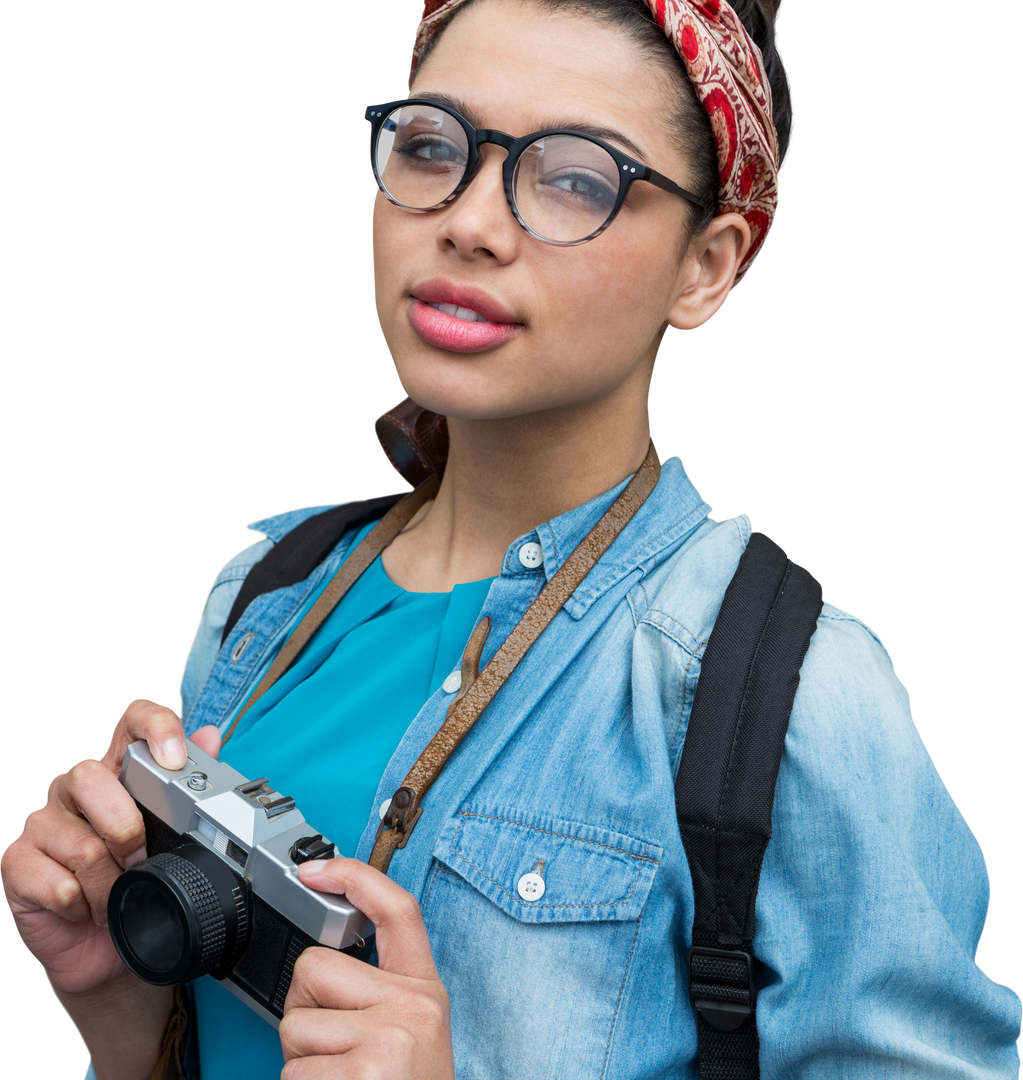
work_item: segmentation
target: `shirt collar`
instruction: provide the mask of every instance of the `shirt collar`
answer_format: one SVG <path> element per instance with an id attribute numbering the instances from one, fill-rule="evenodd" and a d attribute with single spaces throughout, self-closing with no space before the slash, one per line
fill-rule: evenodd
<path id="1" fill-rule="evenodd" d="M 653 491 L 633 518 L 565 604 L 565 609 L 576 619 L 580 618 L 601 595 L 635 570 L 646 573 L 666 556 L 707 517 L 710 507 L 703 502 L 677 457 L 663 463 L 659 479 Z M 502 576 L 543 575 L 549 580 L 624 489 L 630 477 L 612 489 L 521 536 L 507 548 L 502 565 Z M 523 565 L 519 553 L 525 544 L 539 544 L 543 554 L 543 567 L 534 569 Z"/>

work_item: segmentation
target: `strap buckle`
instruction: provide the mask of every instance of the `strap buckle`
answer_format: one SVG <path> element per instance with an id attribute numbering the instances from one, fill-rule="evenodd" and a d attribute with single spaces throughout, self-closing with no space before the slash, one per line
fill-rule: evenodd
<path id="1" fill-rule="evenodd" d="M 385 827 L 393 830 L 399 838 L 394 847 L 398 849 L 404 848 L 415 826 L 424 811 L 418 803 L 418 796 L 414 789 L 403 785 L 397 789 L 390 801 L 389 807 L 378 828 L 377 837 L 381 835 Z"/>
<path id="2" fill-rule="evenodd" d="M 752 956 L 746 952 L 694 946 L 688 952 L 688 973 L 690 1002 L 699 1015 L 713 1028 L 723 1031 L 735 1031 L 752 1015 L 756 1000 Z"/>

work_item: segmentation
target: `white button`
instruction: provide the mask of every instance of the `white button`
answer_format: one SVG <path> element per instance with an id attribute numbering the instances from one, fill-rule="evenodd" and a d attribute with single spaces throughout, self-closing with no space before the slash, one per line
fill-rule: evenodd
<path id="1" fill-rule="evenodd" d="M 542 877 L 535 873 L 527 873 L 520 878 L 517 883 L 517 891 L 522 899 L 529 902 L 538 901 L 545 893 L 545 883 Z"/>
<path id="2" fill-rule="evenodd" d="M 450 674 L 444 681 L 441 688 L 448 694 L 452 694 L 456 692 L 460 689 L 462 680 L 460 668 Z"/>
<path id="3" fill-rule="evenodd" d="M 518 556 L 522 565 L 531 569 L 542 565 L 544 560 L 542 548 L 540 544 L 534 542 L 530 542 L 523 545 L 519 550 Z"/>
<path id="4" fill-rule="evenodd" d="M 379 812 L 380 819 L 383 820 L 387 813 L 390 807 L 391 801 L 390 797 L 380 805 Z"/>

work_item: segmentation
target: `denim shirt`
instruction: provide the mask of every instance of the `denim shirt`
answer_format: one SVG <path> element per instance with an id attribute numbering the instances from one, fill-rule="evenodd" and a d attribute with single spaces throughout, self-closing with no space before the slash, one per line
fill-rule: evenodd
<path id="1" fill-rule="evenodd" d="M 428 794 L 423 814 L 406 848 L 395 853 L 389 875 L 419 899 L 438 969 L 449 993 L 458 1080 L 528 1075 L 560 1080 L 698 1077 L 695 1020 L 688 999 L 684 961 L 693 925 L 693 887 L 674 815 L 673 787 L 703 654 L 726 587 L 751 534 L 747 518 L 715 523 L 677 459 L 671 459 L 648 500 L 550 624 L 457 750 Z M 785 746 L 757 905 L 758 1021 L 764 1077 L 1016 1077 L 1021 1003 L 1011 991 L 988 980 L 973 962 L 989 896 L 981 850 L 943 786 L 912 723 L 907 696 L 882 645 L 864 624 L 826 603 L 805 661 Z M 185 673 L 182 691 L 187 732 L 212 723 L 225 730 L 299 618 L 311 593 L 343 560 L 355 534 L 349 532 L 307 580 L 254 599 L 221 647 L 221 630 L 246 574 L 280 537 L 322 507 L 282 515 L 254 525 L 268 537 L 231 561 L 215 581 Z M 625 484 L 539 527 L 510 545 L 482 610 L 494 623 L 482 660 L 487 662 L 539 592 Z M 451 698 L 442 688 L 425 702 L 381 777 L 375 806 L 389 798 L 442 722 Z M 542 897 L 525 900 L 515 886 L 530 871 L 545 877 Z M 368 859 L 379 818 L 369 811 L 357 856 Z M 541 545 L 543 564 L 527 568 L 517 554 L 526 542 Z"/>

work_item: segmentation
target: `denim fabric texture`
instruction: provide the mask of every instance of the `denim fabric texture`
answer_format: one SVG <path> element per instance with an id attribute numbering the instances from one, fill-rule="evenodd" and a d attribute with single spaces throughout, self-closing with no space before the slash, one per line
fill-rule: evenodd
<path id="1" fill-rule="evenodd" d="M 533 647 L 451 759 L 425 801 L 425 812 L 407 846 L 395 854 L 389 874 L 420 901 L 439 970 L 450 995 L 456 1064 L 460 1080 L 529 1075 L 560 1080 L 698 1077 L 695 1032 L 684 966 L 694 913 L 690 876 L 674 815 L 673 786 L 703 655 L 723 594 L 751 533 L 745 517 L 715 524 L 677 459 L 671 459 L 652 495 Z M 785 746 L 757 907 L 758 1011 L 764 1078 L 1016 1078 L 1021 1003 L 1011 991 L 988 980 L 973 962 L 989 896 L 981 850 L 942 784 L 913 725 L 907 699 L 883 646 L 863 623 L 826 603 L 805 661 Z M 224 568 L 212 591 L 182 684 L 187 732 L 212 722 L 225 730 L 289 633 L 313 591 L 337 569 L 352 541 L 349 533 L 310 579 L 255 599 L 220 647 L 221 630 L 245 573 L 278 538 L 316 509 L 259 522 L 267 537 Z M 625 484 L 525 534 L 509 547 L 482 611 L 494 624 L 482 661 L 489 659 L 544 585 Z M 425 702 L 379 780 L 376 805 L 391 795 L 444 718 L 451 696 L 440 689 Z M 542 875 L 546 889 L 539 900 L 523 900 L 516 883 L 530 872 Z M 542 546 L 543 565 L 524 567 L 517 554 L 529 542 Z M 356 854 L 368 859 L 378 819 L 370 814 Z"/>

